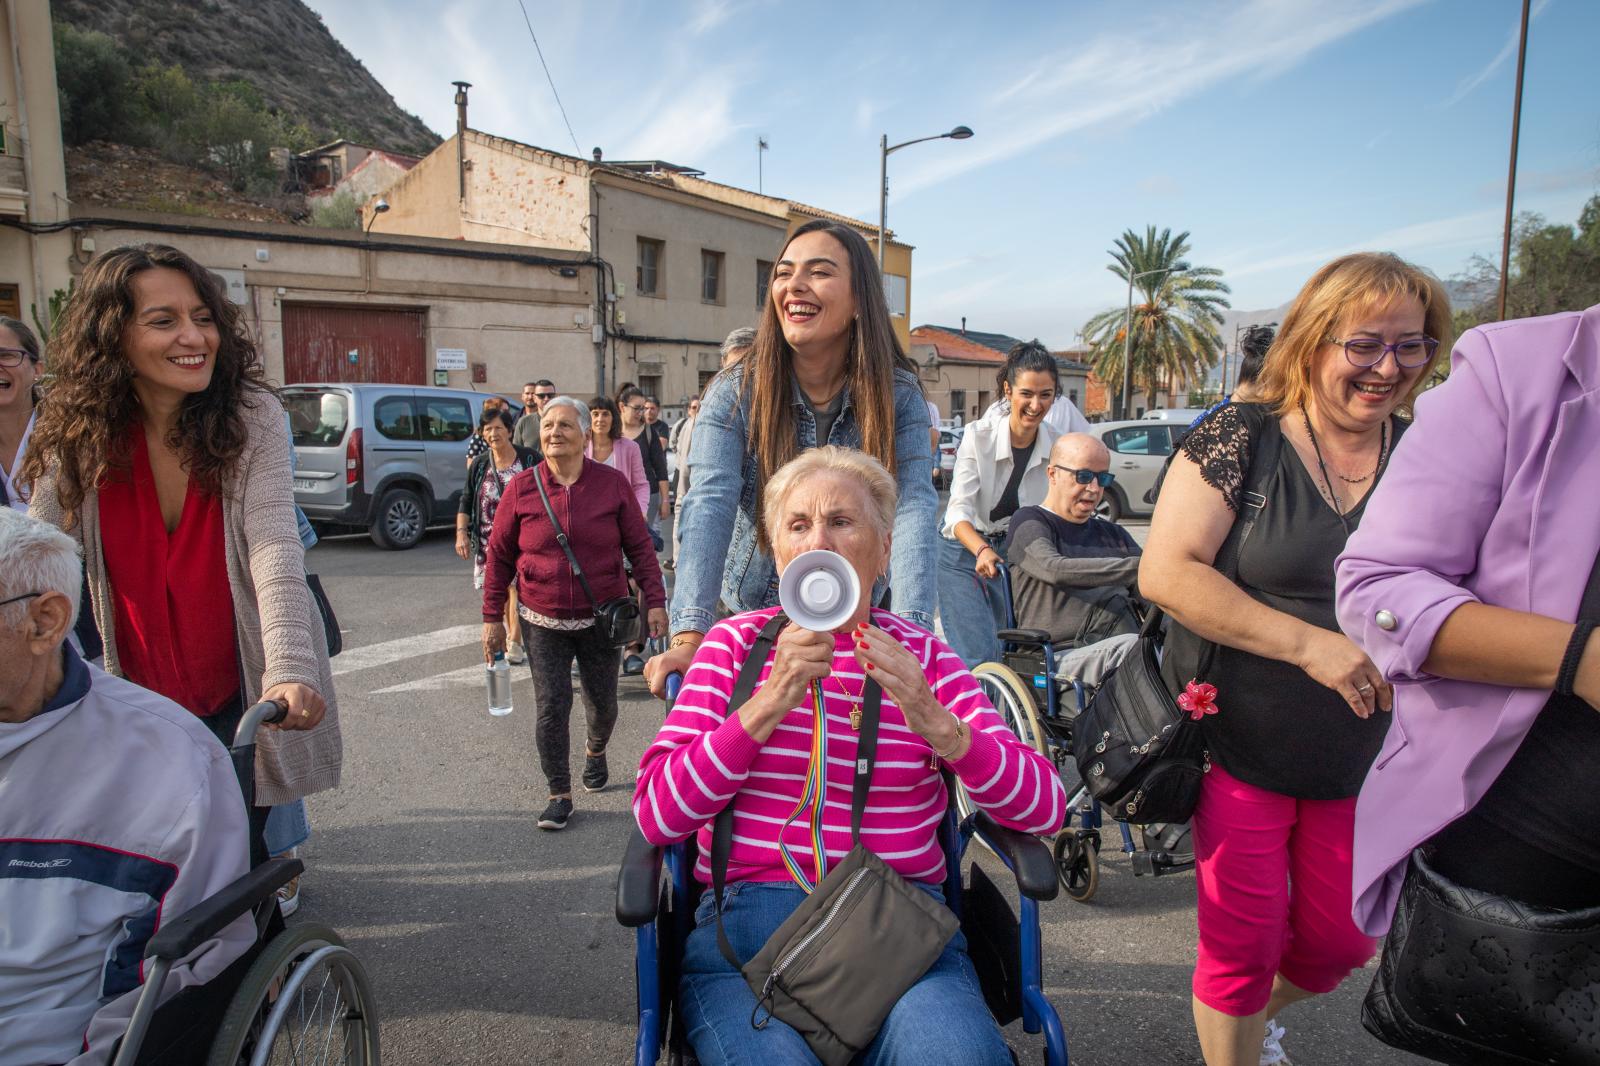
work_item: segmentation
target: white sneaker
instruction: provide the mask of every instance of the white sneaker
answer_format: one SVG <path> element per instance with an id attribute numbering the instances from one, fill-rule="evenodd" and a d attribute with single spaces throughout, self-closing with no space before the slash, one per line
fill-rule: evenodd
<path id="1" fill-rule="evenodd" d="M 1277 1025 L 1274 1019 L 1267 1019 L 1261 1055 L 1259 1060 L 1260 1066 L 1293 1066 L 1281 1045 L 1281 1040 L 1285 1033 L 1285 1029 Z"/>
<path id="2" fill-rule="evenodd" d="M 523 645 L 519 642 L 512 641 L 507 643 L 506 658 L 508 663 L 514 665 L 520 665 L 526 663 L 526 654 Z"/>
<path id="3" fill-rule="evenodd" d="M 296 913 L 300 904 L 299 896 L 300 886 L 300 878 L 298 875 L 276 891 L 281 917 L 287 918 Z"/>

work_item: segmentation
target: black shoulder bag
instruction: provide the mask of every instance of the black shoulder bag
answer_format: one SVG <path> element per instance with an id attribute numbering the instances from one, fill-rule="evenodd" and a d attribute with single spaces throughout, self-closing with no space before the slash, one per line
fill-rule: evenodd
<path id="1" fill-rule="evenodd" d="M 1152 606 L 1136 642 L 1119 665 L 1107 676 L 1073 728 L 1073 757 L 1087 790 L 1119 820 L 1139 825 L 1188 821 L 1198 801 L 1201 782 L 1210 765 L 1201 725 L 1178 706 L 1172 686 L 1207 677 L 1214 665 L 1216 645 L 1196 636 Z M 1215 569 L 1235 582 L 1241 550 L 1268 501 L 1263 491 L 1278 464 L 1283 436 L 1275 418 L 1263 422 L 1240 498 L 1240 510 L 1218 554 Z M 1196 663 L 1192 672 L 1181 669 L 1188 662 Z"/>
<path id="2" fill-rule="evenodd" d="M 882 694 L 879 684 L 869 679 L 863 689 L 863 711 L 851 806 L 852 850 L 823 879 L 748 963 L 740 963 L 722 925 L 721 903 L 731 848 L 733 812 L 730 801 L 714 822 L 711 863 L 719 948 L 731 964 L 738 968 L 757 997 L 751 1027 L 762 1028 L 772 1016 L 795 1028 L 824 1066 L 846 1066 L 872 1042 L 891 1009 L 937 960 L 959 927 L 955 915 L 926 892 L 909 883 L 859 841 L 875 758 Z M 729 704 L 731 715 L 750 697 L 777 634 L 789 620 L 780 612 L 763 628 L 741 670 Z"/>
<path id="3" fill-rule="evenodd" d="M 620 647 L 633 641 L 638 633 L 640 612 L 635 600 L 628 596 L 619 597 L 600 603 L 595 597 L 552 506 L 536 465 L 531 474 L 558 542 L 568 559 L 571 568 L 592 606 L 597 626 L 602 636 L 614 647 Z"/>

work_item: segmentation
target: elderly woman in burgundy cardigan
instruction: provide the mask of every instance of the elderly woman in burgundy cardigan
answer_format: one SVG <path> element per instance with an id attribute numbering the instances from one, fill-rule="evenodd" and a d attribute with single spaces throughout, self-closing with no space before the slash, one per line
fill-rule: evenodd
<path id="1" fill-rule="evenodd" d="M 643 594 L 651 635 L 664 636 L 667 622 L 665 589 L 649 532 L 625 476 L 583 455 L 591 415 L 583 402 L 564 396 L 549 401 L 540 418 L 540 439 L 545 461 L 517 475 L 505 489 L 488 541 L 483 608 L 485 660 L 504 649 L 506 637 L 502 615 L 510 582 L 515 574 L 525 644 L 537 702 L 536 742 L 551 798 L 537 825 L 548 830 L 564 829 L 573 809 L 569 757 L 569 725 L 572 699 L 571 666 L 575 656 L 587 707 L 587 742 L 582 784 L 587 792 L 601 791 L 609 781 L 605 750 L 617 716 L 618 651 L 596 626 L 595 605 L 579 582 L 557 540 L 539 490 L 539 478 L 598 603 L 629 594 L 624 555 Z"/>
<path id="2" fill-rule="evenodd" d="M 709 884 L 712 823 L 723 808 L 732 809 L 732 838 L 722 916 L 734 951 L 749 960 L 807 895 L 784 856 L 791 852 L 802 876 L 819 878 L 852 848 L 850 796 L 864 688 L 871 677 L 882 687 L 880 736 L 861 828 L 861 842 L 906 879 L 939 898 L 946 865 L 935 833 L 949 801 L 941 771 L 948 767 L 977 805 L 1008 827 L 1032 834 L 1052 833 L 1062 825 L 1067 797 L 1053 763 L 1011 734 L 953 650 L 928 631 L 884 610 L 870 610 L 870 590 L 888 568 L 897 482 L 877 460 L 855 449 L 827 446 L 806 451 L 777 470 L 763 490 L 762 538 L 781 572 L 803 551 L 826 548 L 844 557 L 854 568 L 862 591 L 853 616 L 838 632 L 816 632 L 791 623 L 778 635 L 758 686 L 742 707 L 729 706 L 736 679 L 775 606 L 742 613 L 715 624 L 700 643 L 675 704 L 640 765 L 633 810 L 647 840 L 666 845 L 699 833 L 698 879 Z M 869 1063 L 984 1064 L 1012 1061 L 981 996 L 960 935 L 894 1007 L 862 1059 Z M 719 951 L 708 891 L 687 942 L 680 996 L 688 1035 L 702 1064 L 815 1062 L 797 1031 L 776 1018 L 752 1030 L 753 992 Z M 797 818 L 816 739 L 825 768 L 826 800 Z M 806 696 L 813 680 L 822 682 L 820 709 Z M 827 855 L 813 854 L 812 822 Z"/>

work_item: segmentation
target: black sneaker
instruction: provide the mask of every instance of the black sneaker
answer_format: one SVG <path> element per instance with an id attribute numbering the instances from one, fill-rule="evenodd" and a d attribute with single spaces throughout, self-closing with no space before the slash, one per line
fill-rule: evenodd
<path id="1" fill-rule="evenodd" d="M 627 676 L 637 676 L 643 673 L 645 665 L 644 657 L 636 653 L 630 653 L 625 657 L 622 667 L 622 675 Z"/>
<path id="2" fill-rule="evenodd" d="M 573 811 L 573 805 L 570 799 L 561 798 L 551 800 L 539 818 L 537 824 L 539 828 L 546 830 L 560 830 L 565 828 Z"/>
<path id="3" fill-rule="evenodd" d="M 605 753 L 595 755 L 586 755 L 586 764 L 581 779 L 584 789 L 589 792 L 600 792 L 607 786 L 609 778 L 608 768 Z"/>

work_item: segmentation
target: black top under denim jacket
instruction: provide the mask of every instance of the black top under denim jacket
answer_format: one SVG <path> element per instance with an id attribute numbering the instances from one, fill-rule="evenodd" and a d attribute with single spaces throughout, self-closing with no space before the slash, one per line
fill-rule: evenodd
<path id="1" fill-rule="evenodd" d="M 469 516 L 468 528 L 470 552 L 469 558 L 476 558 L 480 547 L 480 524 L 478 512 L 478 500 L 483 481 L 493 467 L 493 454 L 492 450 L 481 453 L 474 459 L 468 470 L 466 485 L 458 506 L 458 513 Z M 531 469 L 541 461 L 541 455 L 537 450 L 514 446 L 517 458 L 524 470 Z"/>
<path id="2" fill-rule="evenodd" d="M 1213 761 L 1245 783 L 1299 799 L 1328 800 L 1355 796 L 1384 739 L 1391 716 L 1381 711 L 1361 720 L 1338 693 L 1318 683 L 1296 665 L 1219 645 L 1207 680 L 1216 686 L 1218 713 L 1204 718 L 1205 739 Z M 1291 446 L 1280 447 L 1277 468 L 1264 486 L 1265 506 L 1238 560 L 1237 586 L 1260 603 L 1320 628 L 1339 632 L 1334 605 L 1334 562 L 1359 523 L 1369 495 L 1341 518 L 1321 495 L 1316 473 L 1307 469 Z M 1282 434 L 1278 419 L 1265 405 L 1236 403 L 1216 409 L 1187 434 L 1180 447 L 1237 513 L 1255 441 L 1264 433 Z M 1407 423 L 1391 420 L 1391 450 Z M 1359 490 L 1338 482 L 1335 492 Z"/>

